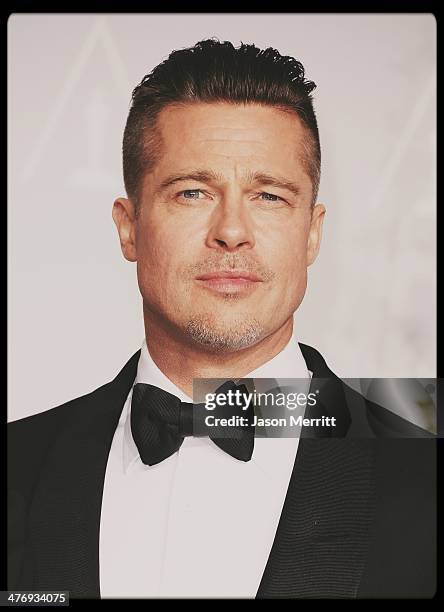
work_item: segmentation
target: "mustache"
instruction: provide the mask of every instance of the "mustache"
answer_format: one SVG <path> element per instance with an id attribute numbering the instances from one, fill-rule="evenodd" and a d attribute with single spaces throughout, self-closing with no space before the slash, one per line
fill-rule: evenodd
<path id="1" fill-rule="evenodd" d="M 208 257 L 202 261 L 188 266 L 186 270 L 187 275 L 193 276 L 205 274 L 215 273 L 227 270 L 242 270 L 256 275 L 264 281 L 269 281 L 276 277 L 276 273 L 260 262 L 247 256 L 243 256 L 238 253 L 236 254 L 228 254 L 222 257 L 218 256 Z"/>

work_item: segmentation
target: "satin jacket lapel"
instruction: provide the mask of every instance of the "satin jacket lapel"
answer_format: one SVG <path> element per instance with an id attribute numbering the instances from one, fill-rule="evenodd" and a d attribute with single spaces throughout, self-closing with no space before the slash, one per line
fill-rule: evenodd
<path id="1" fill-rule="evenodd" d="M 317 404 L 306 409 L 306 417 L 337 416 L 337 426 L 333 437 L 329 436 L 330 429 L 323 427 L 315 428 L 303 427 L 294 466 L 274 541 L 256 597 L 261 598 L 283 598 L 303 597 L 312 598 L 356 597 L 364 567 L 375 506 L 374 449 L 365 418 L 360 424 L 360 439 L 349 437 L 352 426 L 348 398 L 342 381 L 329 370 L 319 353 L 310 347 L 300 344 L 308 368 L 313 372 L 310 392 L 320 387 Z"/>
<path id="2" fill-rule="evenodd" d="M 41 590 L 59 590 L 70 591 L 70 598 L 100 598 L 99 573 L 99 532 L 102 497 L 106 467 L 112 440 L 126 397 L 135 378 L 140 349 L 131 358 L 113 381 L 89 395 L 78 409 L 73 405 L 72 416 L 49 450 L 42 476 L 37 484 L 30 510 L 30 539 L 27 544 L 27 566 L 24 570 L 24 575 L 33 577 L 34 588 Z"/>

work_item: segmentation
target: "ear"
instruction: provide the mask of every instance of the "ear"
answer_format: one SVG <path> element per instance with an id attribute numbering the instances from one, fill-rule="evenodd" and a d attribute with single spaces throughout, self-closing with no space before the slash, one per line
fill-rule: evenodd
<path id="1" fill-rule="evenodd" d="M 310 224 L 307 246 L 307 266 L 311 265 L 317 257 L 320 247 L 322 235 L 322 229 L 324 217 L 326 210 L 323 204 L 318 203 L 313 207 Z"/>
<path id="2" fill-rule="evenodd" d="M 124 198 L 119 198 L 114 201 L 112 212 L 112 216 L 119 235 L 122 252 L 125 258 L 129 261 L 133 262 L 137 261 L 136 244 L 136 218 L 134 205 L 130 199 Z"/>

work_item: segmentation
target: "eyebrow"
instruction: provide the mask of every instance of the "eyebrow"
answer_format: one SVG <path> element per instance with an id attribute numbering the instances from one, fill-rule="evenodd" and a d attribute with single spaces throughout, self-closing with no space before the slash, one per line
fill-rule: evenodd
<path id="1" fill-rule="evenodd" d="M 188 180 L 206 183 L 213 182 L 223 182 L 224 176 L 211 170 L 200 169 L 194 171 L 170 175 L 160 183 L 157 191 L 161 192 L 172 185 L 179 182 Z M 276 176 L 262 172 L 255 172 L 249 171 L 242 177 L 246 182 L 272 186 L 288 190 L 296 196 L 300 196 L 301 190 L 297 183 L 280 176 Z"/>
<path id="2" fill-rule="evenodd" d="M 210 170 L 196 170 L 190 172 L 175 174 L 169 176 L 161 182 L 158 188 L 158 191 L 161 192 L 170 186 L 178 182 L 189 180 L 200 182 L 209 182 L 213 181 L 218 182 L 223 182 L 223 176 Z"/>

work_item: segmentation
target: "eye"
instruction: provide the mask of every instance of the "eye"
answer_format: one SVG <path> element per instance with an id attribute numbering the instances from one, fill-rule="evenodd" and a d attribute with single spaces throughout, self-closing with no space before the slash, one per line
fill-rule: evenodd
<path id="1" fill-rule="evenodd" d="M 186 189 L 188 190 L 183 190 L 178 193 L 177 195 L 189 200 L 198 200 L 201 198 L 197 197 L 193 197 L 197 194 L 201 193 L 203 192 L 199 189 Z"/>
<path id="2" fill-rule="evenodd" d="M 273 202 L 284 201 L 283 198 L 281 198 L 278 196 L 277 195 L 266 192 L 262 192 L 258 195 L 263 196 L 263 195 L 268 197 L 264 198 L 268 201 Z"/>

